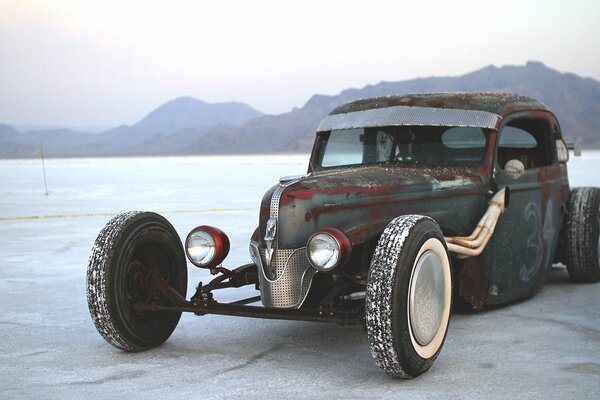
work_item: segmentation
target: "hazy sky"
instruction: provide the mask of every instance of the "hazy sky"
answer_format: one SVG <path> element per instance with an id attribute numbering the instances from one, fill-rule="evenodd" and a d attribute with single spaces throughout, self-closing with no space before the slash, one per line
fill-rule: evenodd
<path id="1" fill-rule="evenodd" d="M 545 1 L 507 0 L 500 2 L 470 1 L 293 1 L 166 1 L 0 0 L 0 122 L 15 124 L 47 124 L 76 126 L 132 124 L 161 104 L 178 96 L 188 95 L 210 102 L 243 101 L 264 112 L 279 113 L 301 106 L 315 93 L 335 94 L 346 88 L 435 75 L 460 75 L 488 65 L 520 65 L 529 60 L 538 60 L 555 69 L 600 79 L 600 0 Z"/>

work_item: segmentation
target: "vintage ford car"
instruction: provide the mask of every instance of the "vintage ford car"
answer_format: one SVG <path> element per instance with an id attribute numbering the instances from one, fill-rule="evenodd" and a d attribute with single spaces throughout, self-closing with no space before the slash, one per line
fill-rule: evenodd
<path id="1" fill-rule="evenodd" d="M 365 324 L 375 362 L 393 377 L 414 377 L 428 370 L 440 352 L 446 336 L 453 298 L 480 310 L 484 305 L 506 303 L 530 296 L 540 289 L 553 262 L 565 264 L 572 280 L 583 282 L 600 281 L 599 205 L 600 191 L 595 188 L 570 189 L 567 174 L 568 151 L 555 115 L 539 101 L 521 95 L 497 93 L 456 93 L 409 95 L 359 100 L 335 108 L 319 125 L 306 176 L 283 178 L 267 191 L 261 202 L 259 222 L 249 244 L 251 263 L 231 270 L 221 265 L 229 251 L 229 239 L 219 228 L 201 225 L 192 230 L 183 244 L 169 221 L 152 212 L 129 212 L 113 218 L 99 234 L 90 256 L 87 279 L 87 297 L 92 318 L 100 334 L 111 344 L 126 351 L 142 351 L 162 344 L 174 330 L 182 312 L 268 318 Z M 197 267 L 209 269 L 216 277 L 208 284 L 200 283 L 191 298 L 186 300 L 187 274 L 185 255 Z M 212 295 L 217 289 L 254 285 L 261 295 L 231 303 L 219 303 Z"/>

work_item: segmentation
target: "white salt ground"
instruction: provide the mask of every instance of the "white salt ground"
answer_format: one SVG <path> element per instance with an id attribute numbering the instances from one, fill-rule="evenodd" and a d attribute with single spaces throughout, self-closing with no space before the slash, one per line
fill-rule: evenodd
<path id="1" fill-rule="evenodd" d="M 224 399 L 337 398 L 499 398 L 596 399 L 600 392 L 600 285 L 570 284 L 565 268 L 553 269 L 548 283 L 537 296 L 525 301 L 476 314 L 452 314 L 448 336 L 441 354 L 429 372 L 414 381 L 392 380 L 375 366 L 364 329 L 317 323 L 262 320 L 230 317 L 185 315 L 171 338 L 161 348 L 133 355 L 116 350 L 105 342 L 95 330 L 87 309 L 85 294 L 86 262 L 95 237 L 111 216 L 76 218 L 0 221 L 0 399 L 42 398 L 46 399 L 89 398 L 165 399 L 198 398 Z M 164 211 L 234 208 L 242 211 L 179 213 L 165 213 L 183 238 L 196 224 L 211 224 L 221 227 L 231 237 L 232 249 L 226 265 L 233 266 L 248 262 L 247 240 L 257 223 L 258 205 L 264 191 L 281 176 L 305 173 L 307 156 L 234 156 L 230 157 L 145 158 L 46 160 L 50 196 L 45 197 L 39 160 L 0 161 L 0 217 L 67 214 L 118 213 L 134 209 Z M 600 152 L 585 153 L 569 162 L 572 186 L 600 185 Z M 227 301 L 256 294 L 250 287 L 219 293 Z M 190 267 L 189 291 L 199 280 L 208 281 L 206 272 Z"/>

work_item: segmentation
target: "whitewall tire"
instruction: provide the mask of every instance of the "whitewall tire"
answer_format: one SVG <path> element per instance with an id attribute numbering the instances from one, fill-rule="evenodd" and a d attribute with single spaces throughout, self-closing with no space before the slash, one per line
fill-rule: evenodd
<path id="1" fill-rule="evenodd" d="M 409 215 L 396 218 L 387 226 L 378 243 L 371 264 L 367 283 L 366 312 L 367 330 L 373 356 L 378 366 L 391 376 L 403 378 L 416 377 L 429 369 L 441 350 L 447 333 L 451 309 L 452 283 L 450 261 L 442 233 L 436 222 L 428 217 L 417 215 Z"/>

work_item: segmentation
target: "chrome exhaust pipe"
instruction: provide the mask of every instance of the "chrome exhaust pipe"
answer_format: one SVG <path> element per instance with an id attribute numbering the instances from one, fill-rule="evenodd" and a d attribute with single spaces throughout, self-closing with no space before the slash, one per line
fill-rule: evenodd
<path id="1" fill-rule="evenodd" d="M 472 234 L 465 237 L 444 237 L 449 251 L 458 255 L 459 258 L 465 258 L 479 255 L 483 251 L 494 231 L 497 221 L 508 205 L 510 196 L 509 188 L 505 187 L 496 193 L 490 201 L 488 209 L 478 223 Z"/>

